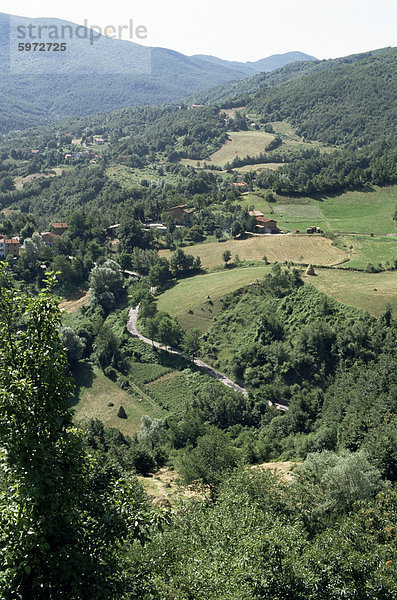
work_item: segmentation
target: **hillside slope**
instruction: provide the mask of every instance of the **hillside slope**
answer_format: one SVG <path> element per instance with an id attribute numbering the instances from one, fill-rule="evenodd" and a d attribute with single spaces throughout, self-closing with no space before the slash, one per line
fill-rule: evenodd
<path id="1" fill-rule="evenodd" d="M 254 114 L 263 122 L 279 121 L 286 120 L 293 126 L 299 135 L 331 145 L 350 145 L 363 146 L 382 136 L 390 137 L 395 136 L 397 129 L 397 80 L 396 76 L 397 48 L 387 48 L 371 52 L 325 61 L 309 62 L 292 64 L 268 74 L 261 74 L 245 81 L 229 83 L 204 93 L 197 95 L 197 100 L 218 105 L 227 108 L 233 106 L 245 106 L 248 112 Z"/>

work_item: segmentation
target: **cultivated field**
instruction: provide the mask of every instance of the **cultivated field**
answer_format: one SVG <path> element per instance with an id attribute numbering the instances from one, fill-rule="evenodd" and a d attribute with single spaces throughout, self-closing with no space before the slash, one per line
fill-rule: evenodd
<path id="1" fill-rule="evenodd" d="M 249 236 L 245 239 L 239 240 L 231 239 L 225 242 L 213 242 L 198 244 L 184 249 L 187 253 L 200 256 L 203 267 L 209 269 L 222 264 L 222 255 L 225 250 L 231 250 L 232 258 L 237 254 L 241 260 L 262 260 L 265 255 L 270 262 L 276 262 L 291 261 L 299 263 L 311 263 L 328 266 L 339 264 L 347 258 L 346 252 L 332 245 L 331 240 L 319 236 L 303 235 L 258 235 Z M 161 251 L 162 255 L 169 256 L 170 251 Z"/>
<path id="2" fill-rule="evenodd" d="M 227 162 L 231 162 L 238 155 L 241 159 L 247 155 L 255 156 L 265 151 L 265 148 L 274 137 L 274 135 L 258 131 L 238 131 L 236 132 L 228 132 L 229 140 L 216 152 L 207 159 L 198 162 L 205 163 L 223 167 Z M 186 159 L 182 159 L 180 163 L 197 167 L 197 160 Z"/>
<path id="3" fill-rule="evenodd" d="M 258 171 L 271 170 L 273 171 L 278 169 L 284 165 L 284 163 L 257 163 L 259 164 L 251 165 L 247 165 L 233 169 L 235 171 L 239 173 L 246 173 L 252 171 Z"/>

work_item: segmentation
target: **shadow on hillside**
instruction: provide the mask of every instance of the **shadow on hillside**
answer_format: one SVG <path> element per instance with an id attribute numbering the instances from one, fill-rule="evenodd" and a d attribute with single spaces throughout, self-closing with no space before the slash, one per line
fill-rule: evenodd
<path id="1" fill-rule="evenodd" d="M 340 195 L 349 191 L 352 191 L 366 193 L 370 193 L 375 191 L 374 187 L 368 184 L 369 185 L 364 185 L 357 187 L 353 190 L 341 190 L 333 192 L 329 192 L 320 194 L 314 194 L 308 197 L 321 202 L 327 199 L 332 199 L 340 196 Z"/>
<path id="2" fill-rule="evenodd" d="M 81 388 L 88 388 L 92 387 L 94 380 L 96 376 L 93 370 L 93 365 L 89 362 L 80 362 L 76 370 L 74 377 L 75 387 L 75 392 L 71 399 L 70 405 L 73 406 L 77 405 L 79 401 L 80 391 Z"/>

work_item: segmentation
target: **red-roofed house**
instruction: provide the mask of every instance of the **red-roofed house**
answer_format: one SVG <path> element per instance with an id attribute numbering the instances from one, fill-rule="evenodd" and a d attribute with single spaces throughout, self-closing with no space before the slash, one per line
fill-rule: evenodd
<path id="1" fill-rule="evenodd" d="M 277 226 L 277 222 L 275 220 L 264 217 L 264 214 L 260 211 L 254 210 L 249 211 L 249 215 L 255 217 L 256 223 L 256 231 L 259 233 L 279 233 L 279 230 Z"/>
<path id="2" fill-rule="evenodd" d="M 52 247 L 56 240 L 61 238 L 62 237 L 51 232 L 42 232 L 44 233 L 40 233 L 40 235 L 43 241 L 46 246 L 52 248 Z"/>
<path id="3" fill-rule="evenodd" d="M 256 228 L 258 232 L 263 233 L 279 233 L 279 230 L 277 226 L 277 222 L 275 220 L 266 218 L 264 217 L 256 217 Z"/>
<path id="4" fill-rule="evenodd" d="M 0 236 L 0 257 L 5 257 L 10 256 L 19 257 L 20 245 L 19 238 L 8 238 L 4 236 Z"/>
<path id="5" fill-rule="evenodd" d="M 51 232 L 60 236 L 67 231 L 69 225 L 65 222 L 54 222 L 56 223 L 51 223 Z"/>

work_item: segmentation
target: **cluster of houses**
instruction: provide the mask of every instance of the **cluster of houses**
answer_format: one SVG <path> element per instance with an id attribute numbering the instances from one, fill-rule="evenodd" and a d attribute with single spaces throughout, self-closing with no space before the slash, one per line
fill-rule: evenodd
<path id="1" fill-rule="evenodd" d="M 19 236 L 17 236 L 10 238 L 4 235 L 0 234 L 0 259 L 10 257 L 16 258 L 19 257 L 21 245 Z M 46 246 L 52 248 L 56 240 L 60 238 L 68 229 L 68 224 L 65 222 L 53 222 L 50 231 L 39 233 L 43 241 Z"/>

